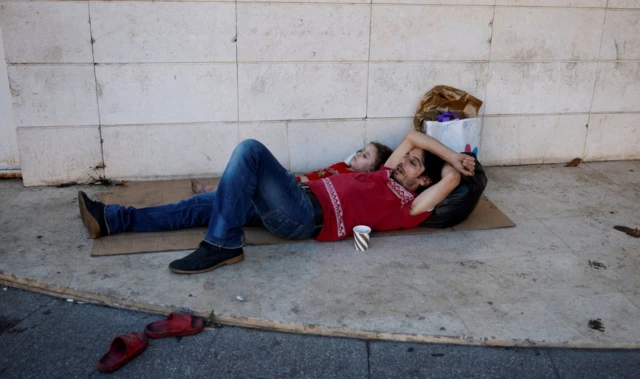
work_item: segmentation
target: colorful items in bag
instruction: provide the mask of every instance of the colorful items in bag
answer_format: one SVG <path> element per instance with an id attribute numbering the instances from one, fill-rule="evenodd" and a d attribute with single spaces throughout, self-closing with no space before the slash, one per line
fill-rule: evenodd
<path id="1" fill-rule="evenodd" d="M 469 153 L 474 153 L 472 154 L 477 155 L 478 153 L 478 148 L 477 146 L 472 149 L 474 150 L 471 150 L 471 146 L 468 144 L 466 144 L 464 152 Z"/>
<path id="2" fill-rule="evenodd" d="M 483 102 L 475 97 L 466 92 L 453 87 L 439 85 L 434 87 L 423 96 L 417 109 L 415 114 L 413 123 L 416 130 L 424 132 L 424 121 L 436 121 L 438 118 L 438 114 L 448 112 L 454 112 L 462 119 L 472 118 L 477 117 Z"/>
<path id="3" fill-rule="evenodd" d="M 438 114 L 437 119 L 438 122 L 445 122 L 454 120 L 454 119 L 458 120 L 461 118 L 452 112 L 446 112 L 444 113 Z"/>

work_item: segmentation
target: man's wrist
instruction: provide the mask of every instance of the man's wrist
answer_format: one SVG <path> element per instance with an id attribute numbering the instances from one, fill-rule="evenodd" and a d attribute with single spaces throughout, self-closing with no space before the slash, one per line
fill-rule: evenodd
<path id="1" fill-rule="evenodd" d="M 454 166 L 455 162 L 457 162 L 457 153 L 447 148 L 448 149 L 447 153 L 445 157 L 442 157 L 442 159 L 453 166 Z"/>

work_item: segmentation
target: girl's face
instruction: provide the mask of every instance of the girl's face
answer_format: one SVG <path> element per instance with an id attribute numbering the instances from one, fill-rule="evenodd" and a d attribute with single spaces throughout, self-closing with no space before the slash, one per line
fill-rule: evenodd
<path id="1" fill-rule="evenodd" d="M 373 144 L 369 144 L 362 149 L 358 151 L 350 163 L 350 167 L 354 170 L 360 172 L 364 172 L 373 171 L 377 155 L 377 149 Z"/>

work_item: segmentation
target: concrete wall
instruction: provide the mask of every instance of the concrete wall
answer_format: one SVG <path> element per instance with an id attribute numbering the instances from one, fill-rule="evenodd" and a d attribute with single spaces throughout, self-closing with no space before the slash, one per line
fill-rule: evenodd
<path id="1" fill-rule="evenodd" d="M 6 66 L 4 55 L 4 50 L 2 44 L 0 44 L 0 170 L 0 174 L 7 172 L 6 170 L 13 170 L 18 169 L 20 165 L 16 132 L 16 128 L 14 120 L 12 105 L 12 98 L 9 89 Z M 2 39 L 2 34 L 0 28 L 0 42 Z"/>
<path id="2" fill-rule="evenodd" d="M 422 95 L 437 83 L 459 87 L 484 100 L 482 148 L 485 165 L 561 162 L 577 157 L 593 160 L 640 158 L 640 0 L 379 0 L 327 0 L 321 2 L 237 1 L 158 2 L 144 1 L 34 1 L 0 2 L 0 18 L 26 185 L 90 180 L 103 174 L 110 178 L 186 177 L 219 175 L 238 140 L 254 137 L 266 143 L 285 166 L 297 172 L 336 162 L 371 139 L 395 145 L 412 126 L 411 119 Z"/>

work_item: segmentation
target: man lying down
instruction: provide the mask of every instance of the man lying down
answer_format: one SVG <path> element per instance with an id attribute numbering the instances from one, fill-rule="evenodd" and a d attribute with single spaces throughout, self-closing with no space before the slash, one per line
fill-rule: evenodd
<path id="1" fill-rule="evenodd" d="M 159 232 L 208 225 L 206 236 L 194 252 L 169 264 L 170 271 L 180 274 L 197 274 L 240 262 L 244 257 L 242 246 L 243 225 L 261 225 L 277 236 L 289 239 L 315 238 L 319 241 L 335 241 L 352 236 L 355 225 L 366 225 L 377 231 L 415 228 L 430 216 L 432 211 L 460 182 L 461 175 L 474 175 L 475 159 L 471 156 L 455 152 L 423 133 L 412 131 L 403 140 L 379 171 L 332 176 L 300 185 L 292 174 L 282 166 L 265 146 L 254 140 L 245 140 L 236 147 L 226 167 L 215 192 L 202 193 L 173 204 L 138 209 L 119 205 L 107 205 L 91 200 L 80 190 L 78 194 L 80 214 L 91 239 L 124 232 Z"/>

